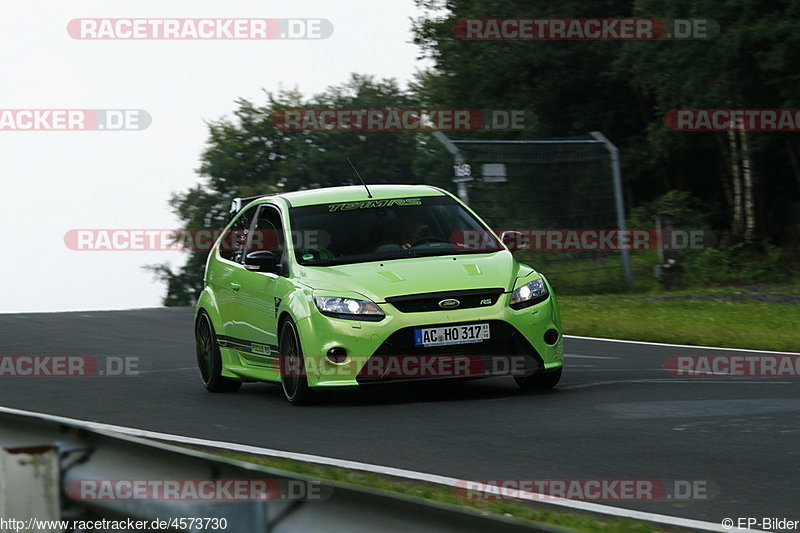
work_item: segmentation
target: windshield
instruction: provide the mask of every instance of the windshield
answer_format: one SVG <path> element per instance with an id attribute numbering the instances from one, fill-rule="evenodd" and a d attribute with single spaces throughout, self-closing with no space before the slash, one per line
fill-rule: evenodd
<path id="1" fill-rule="evenodd" d="M 487 228 L 450 196 L 427 197 L 361 201 L 292 208 L 290 212 L 292 231 L 297 261 L 303 265 L 329 265 L 428 256 L 492 252 L 503 248 Z M 482 234 L 481 247 L 471 245 L 463 236 L 477 233 Z"/>

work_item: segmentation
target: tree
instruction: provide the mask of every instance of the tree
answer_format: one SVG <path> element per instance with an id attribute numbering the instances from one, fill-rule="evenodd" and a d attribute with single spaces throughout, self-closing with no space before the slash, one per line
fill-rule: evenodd
<path id="1" fill-rule="evenodd" d="M 628 73 L 638 92 L 653 102 L 654 119 L 675 108 L 740 108 L 747 109 L 792 107 L 797 105 L 796 93 L 785 89 L 797 83 L 798 76 L 789 65 L 800 60 L 797 19 L 798 9 L 796 2 L 747 0 L 668 2 L 664 0 L 638 0 L 635 5 L 635 15 L 686 18 L 704 18 L 712 15 L 721 28 L 720 35 L 708 40 L 654 43 L 642 42 L 626 42 L 617 65 L 620 72 Z M 705 155 L 720 159 L 720 182 L 730 215 L 730 232 L 733 240 L 753 241 L 759 228 L 757 201 L 767 201 L 764 176 L 791 172 L 784 163 L 794 158 L 796 141 L 786 141 L 786 159 L 778 165 L 764 157 L 773 144 L 784 144 L 775 137 L 786 134 L 761 134 L 738 130 L 721 133 L 672 134 L 653 121 L 649 126 L 646 140 L 660 156 L 660 162 L 674 161 L 702 146 Z M 797 165 L 792 172 L 797 180 Z"/>
<path id="2" fill-rule="evenodd" d="M 414 25 L 416 41 L 434 62 L 433 69 L 418 76 L 418 94 L 430 105 L 481 108 L 534 108 L 540 121 L 533 135 L 539 138 L 579 135 L 594 130 L 602 131 L 620 147 L 628 204 L 649 201 L 673 189 L 686 189 L 709 203 L 726 206 L 731 240 L 751 240 L 764 233 L 767 211 L 788 195 L 797 198 L 800 191 L 800 160 L 797 134 L 735 131 L 728 133 L 681 133 L 668 130 L 662 121 L 667 110 L 686 108 L 799 108 L 797 65 L 800 60 L 800 4 L 790 0 L 619 0 L 546 2 L 542 0 L 416 0 L 427 11 Z M 583 18 L 638 17 L 692 19 L 714 18 L 721 28 L 713 39 L 692 41 L 469 41 L 456 39 L 452 26 L 457 19 L 490 17 Z M 521 134 L 510 132 L 505 135 L 510 139 Z"/>

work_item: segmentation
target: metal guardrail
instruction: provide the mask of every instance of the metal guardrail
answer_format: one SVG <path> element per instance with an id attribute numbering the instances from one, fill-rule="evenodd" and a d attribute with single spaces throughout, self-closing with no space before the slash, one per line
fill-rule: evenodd
<path id="1" fill-rule="evenodd" d="M 470 510 L 328 481 L 321 481 L 169 444 L 35 417 L 0 412 L 0 456 L 8 460 L 0 460 L 0 518 L 27 520 L 36 512 L 41 519 L 98 518 L 151 520 L 190 517 L 213 517 L 227 520 L 225 531 L 235 533 L 317 531 L 345 531 L 349 533 L 381 531 L 479 531 L 483 533 L 524 531 L 557 532 L 563 529 L 487 515 Z M 170 501 L 121 500 L 75 498 L 73 487 L 80 480 L 257 480 L 270 479 L 283 489 L 290 486 L 317 486 L 320 497 L 316 499 L 272 499 L 257 501 Z M 200 531 L 204 529 L 190 528 L 183 531 Z"/>

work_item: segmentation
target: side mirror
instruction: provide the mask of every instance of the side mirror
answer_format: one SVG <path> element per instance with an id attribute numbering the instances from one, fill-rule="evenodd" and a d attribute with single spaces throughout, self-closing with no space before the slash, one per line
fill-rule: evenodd
<path id="1" fill-rule="evenodd" d="M 520 249 L 524 237 L 522 233 L 518 231 L 504 231 L 501 235 L 501 240 L 504 245 L 508 247 L 511 252 L 515 251 Z"/>
<path id="2" fill-rule="evenodd" d="M 254 251 L 247 254 L 244 261 L 244 266 L 247 270 L 257 272 L 263 272 L 276 273 L 277 269 L 277 261 L 274 253 L 270 251 Z"/>

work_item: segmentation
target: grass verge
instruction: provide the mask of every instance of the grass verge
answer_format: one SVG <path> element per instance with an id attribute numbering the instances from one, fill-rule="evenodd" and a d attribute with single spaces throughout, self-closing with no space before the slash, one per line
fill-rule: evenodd
<path id="1" fill-rule="evenodd" d="M 800 351 L 800 329 L 798 325 L 800 305 L 764 301 L 757 299 L 774 295 L 774 291 L 745 291 L 729 289 L 703 290 L 633 295 L 559 296 L 565 334 L 671 343 L 778 351 Z M 788 288 L 796 295 L 796 286 Z"/>

